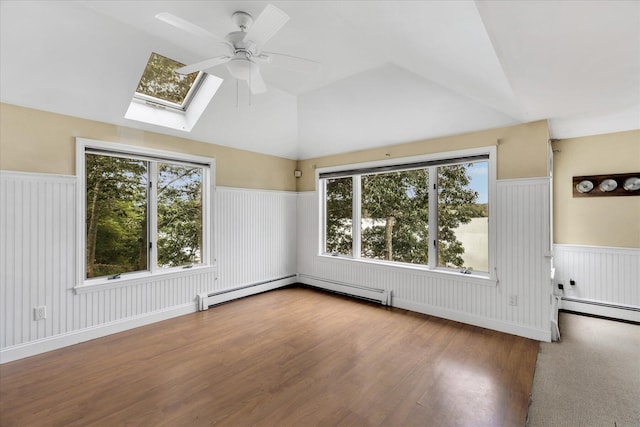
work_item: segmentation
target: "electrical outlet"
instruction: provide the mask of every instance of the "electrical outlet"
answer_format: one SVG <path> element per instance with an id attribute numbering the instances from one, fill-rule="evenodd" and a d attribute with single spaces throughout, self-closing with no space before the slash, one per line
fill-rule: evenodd
<path id="1" fill-rule="evenodd" d="M 46 306 L 39 306 L 34 308 L 34 320 L 41 320 L 46 318 Z"/>
<path id="2" fill-rule="evenodd" d="M 509 305 L 512 306 L 517 306 L 518 304 L 518 296 L 516 295 L 510 295 L 509 298 Z"/>

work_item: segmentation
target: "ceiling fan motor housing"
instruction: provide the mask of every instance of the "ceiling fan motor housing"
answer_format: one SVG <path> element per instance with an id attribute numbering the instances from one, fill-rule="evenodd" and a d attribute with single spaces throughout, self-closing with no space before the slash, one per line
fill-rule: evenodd
<path id="1" fill-rule="evenodd" d="M 250 40 L 246 40 L 247 32 L 246 32 L 253 22 L 252 16 L 245 12 L 237 11 L 232 16 L 232 20 L 240 29 L 240 31 L 235 31 L 228 34 L 225 38 L 233 47 L 234 51 L 234 58 L 227 63 L 227 67 L 229 71 L 236 79 L 248 81 L 257 75 L 259 69 L 257 64 L 250 59 L 256 52 L 256 44 Z"/>
<path id="2" fill-rule="evenodd" d="M 245 40 L 246 33 L 242 31 L 237 31 L 228 34 L 225 38 L 233 47 L 234 51 L 234 54 L 245 53 L 249 57 L 253 56 L 256 52 L 256 45 L 253 41 Z"/>
<path id="3" fill-rule="evenodd" d="M 232 16 L 232 20 L 241 30 L 246 32 L 253 23 L 253 19 L 250 14 L 240 11 L 236 11 Z"/>

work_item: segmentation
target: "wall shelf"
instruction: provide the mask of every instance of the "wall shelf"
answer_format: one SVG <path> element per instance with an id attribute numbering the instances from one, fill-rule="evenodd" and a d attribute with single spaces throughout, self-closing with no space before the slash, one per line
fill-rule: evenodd
<path id="1" fill-rule="evenodd" d="M 640 195 L 640 172 L 632 173 L 579 176 L 573 176 L 573 197 L 601 197 L 624 196 L 636 196 Z"/>

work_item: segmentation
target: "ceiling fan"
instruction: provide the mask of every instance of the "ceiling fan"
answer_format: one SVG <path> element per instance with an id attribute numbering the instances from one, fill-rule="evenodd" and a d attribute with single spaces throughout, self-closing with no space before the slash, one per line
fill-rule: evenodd
<path id="1" fill-rule="evenodd" d="M 219 42 L 228 50 L 228 54 L 215 57 L 182 67 L 174 71 L 180 74 L 188 74 L 199 71 L 205 71 L 217 66 L 225 64 L 231 75 L 239 81 L 246 81 L 252 94 L 258 94 L 266 91 L 266 86 L 261 74 L 259 62 L 269 62 L 274 56 L 286 61 L 288 65 L 307 68 L 317 68 L 319 63 L 311 60 L 290 55 L 263 51 L 263 47 L 286 23 L 290 19 L 287 14 L 269 3 L 254 22 L 251 14 L 241 11 L 234 12 L 231 19 L 239 29 L 228 34 L 223 38 L 219 37 L 196 25 L 168 12 L 159 13 L 155 17 L 160 20 L 175 27 L 201 37 L 208 37 Z"/>

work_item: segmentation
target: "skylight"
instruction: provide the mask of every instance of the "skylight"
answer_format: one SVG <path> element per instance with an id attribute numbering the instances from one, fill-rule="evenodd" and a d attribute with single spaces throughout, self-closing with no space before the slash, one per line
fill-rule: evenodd
<path id="1" fill-rule="evenodd" d="M 150 124 L 189 132 L 193 128 L 212 99 L 223 80 L 217 77 L 201 72 L 183 75 L 174 72 L 175 69 L 183 67 L 184 64 L 156 53 L 151 54 L 124 118 Z"/>
<path id="2" fill-rule="evenodd" d="M 141 78 L 134 96 L 145 101 L 153 102 L 167 107 L 185 110 L 191 98 L 197 90 L 202 78 L 202 72 L 198 72 L 187 75 L 178 74 L 174 70 L 185 65 L 179 62 L 161 55 L 153 52 L 150 57 Z"/>

